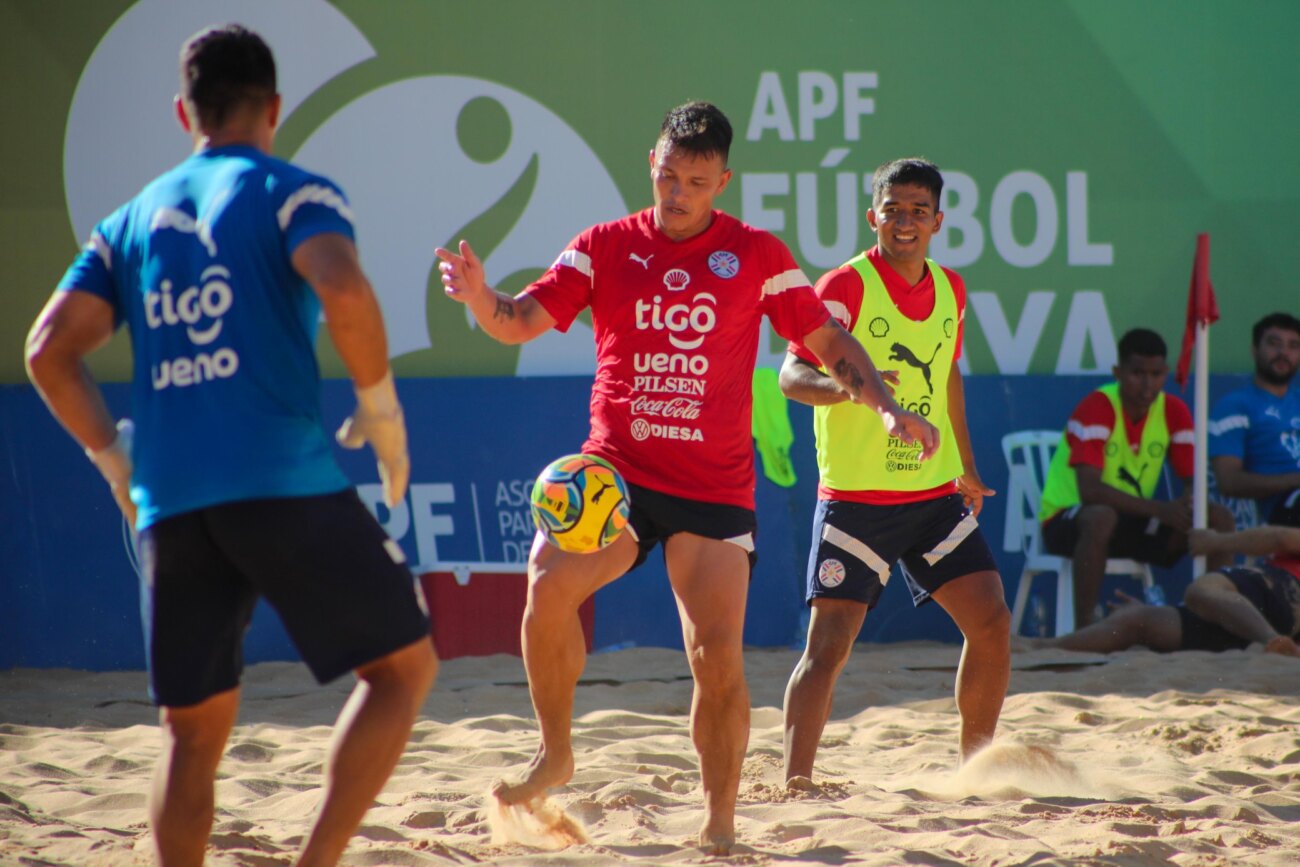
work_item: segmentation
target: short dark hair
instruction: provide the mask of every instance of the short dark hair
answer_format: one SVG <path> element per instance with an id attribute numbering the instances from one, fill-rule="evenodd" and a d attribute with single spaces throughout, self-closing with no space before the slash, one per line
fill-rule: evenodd
<path id="1" fill-rule="evenodd" d="M 277 93 L 276 68 L 271 50 L 258 34 L 238 24 L 231 24 L 209 26 L 193 35 L 183 44 L 180 54 L 180 78 L 182 99 L 197 110 L 199 126 L 206 130 L 214 130 L 220 127 L 234 111 L 244 105 L 260 105 Z"/>
<path id="2" fill-rule="evenodd" d="M 692 101 L 669 110 L 663 120 L 656 146 L 667 144 L 698 156 L 706 157 L 716 154 L 720 155 L 725 166 L 728 160 L 733 134 L 730 122 L 720 109 L 710 103 L 702 101 Z"/>
<path id="3" fill-rule="evenodd" d="M 1300 319 L 1283 312 L 1276 312 L 1266 316 L 1254 324 L 1252 331 L 1252 346 L 1257 349 L 1265 332 L 1270 329 L 1277 328 L 1288 330 L 1300 335 Z"/>
<path id="4" fill-rule="evenodd" d="M 1118 349 L 1119 363 L 1122 364 L 1134 356 L 1165 358 L 1167 354 L 1166 344 L 1162 337 L 1154 331 L 1144 328 L 1134 328 L 1123 335 L 1118 342 Z"/>
<path id="5" fill-rule="evenodd" d="M 939 206 L 943 185 L 943 177 L 936 165 L 922 157 L 912 157 L 893 160 L 885 163 L 878 167 L 873 174 L 872 197 L 873 207 L 878 206 L 882 200 L 886 190 L 894 185 L 915 185 L 926 189 L 932 193 L 936 210 Z"/>

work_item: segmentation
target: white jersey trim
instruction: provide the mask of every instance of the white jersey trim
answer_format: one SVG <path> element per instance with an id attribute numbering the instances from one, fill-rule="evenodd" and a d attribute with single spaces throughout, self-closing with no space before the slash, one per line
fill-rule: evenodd
<path id="1" fill-rule="evenodd" d="M 1251 426 L 1247 415 L 1232 415 L 1216 421 L 1212 420 L 1208 422 L 1207 429 L 1209 434 L 1213 436 L 1220 436 L 1237 429 L 1247 429 Z"/>
<path id="2" fill-rule="evenodd" d="M 801 269 L 796 268 L 773 276 L 764 282 L 761 293 L 763 297 L 781 294 L 787 290 L 811 285 L 806 276 Z"/>
<path id="3" fill-rule="evenodd" d="M 321 204 L 334 210 L 350 224 L 355 224 L 354 215 L 342 197 L 334 189 L 318 184 L 306 184 L 291 194 L 276 214 L 281 232 L 286 230 L 296 210 L 304 204 Z"/>
<path id="4" fill-rule="evenodd" d="M 1076 420 L 1071 419 L 1068 423 L 1067 430 L 1075 436 L 1078 440 L 1083 441 L 1104 440 L 1108 439 L 1111 433 L 1110 429 L 1100 425 L 1085 426 Z"/>
<path id="5" fill-rule="evenodd" d="M 1170 441 L 1175 444 L 1194 444 L 1195 438 L 1193 430 L 1182 430 L 1173 434 Z"/>
<path id="6" fill-rule="evenodd" d="M 571 249 L 565 249 L 557 258 L 551 268 L 557 268 L 561 266 L 566 266 L 575 269 L 589 279 L 592 277 L 592 266 L 590 256 L 577 250 Z"/>
<path id="7" fill-rule="evenodd" d="M 843 302 L 832 300 L 824 300 L 824 304 L 833 318 L 837 320 L 846 330 L 850 328 L 850 322 L 851 316 L 848 308 Z"/>
<path id="8" fill-rule="evenodd" d="M 86 249 L 95 253 L 101 260 L 106 268 L 110 271 L 112 270 L 112 255 L 111 248 L 99 232 L 94 232 L 85 246 Z"/>

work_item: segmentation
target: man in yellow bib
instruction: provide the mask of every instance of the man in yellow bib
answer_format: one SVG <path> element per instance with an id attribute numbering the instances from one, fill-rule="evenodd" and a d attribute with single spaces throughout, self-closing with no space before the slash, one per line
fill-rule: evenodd
<path id="1" fill-rule="evenodd" d="M 1168 374 L 1165 342 L 1155 331 L 1136 327 L 1122 336 L 1118 344 L 1118 363 L 1112 371 L 1117 380 L 1092 392 L 1075 407 L 1049 468 L 1039 511 L 1044 547 L 1049 553 L 1072 558 L 1076 629 L 1100 619 L 1098 599 L 1108 557 L 1128 558 L 1163 567 L 1171 566 L 1188 552 L 1187 531 L 1193 527 L 1190 500 L 1194 437 L 1192 414 L 1184 401 L 1163 391 Z M 1183 486 L 1182 496 L 1174 500 L 1154 498 L 1167 458 Z M 1233 517 L 1223 506 L 1212 505 L 1208 514 L 1211 527 L 1224 533 L 1234 530 Z M 1211 569 L 1223 568 L 1231 561 L 1229 557 L 1208 561 Z"/>
<path id="2" fill-rule="evenodd" d="M 883 165 L 874 173 L 872 206 L 865 216 L 879 244 L 822 277 L 815 289 L 834 317 L 858 339 L 894 388 L 897 403 L 928 418 L 940 431 L 938 451 L 923 462 L 916 447 L 889 436 L 873 413 L 859 411 L 804 346 L 792 342 L 780 375 L 785 396 L 813 406 L 820 482 L 806 587 L 811 611 L 806 650 L 790 679 L 785 698 L 785 766 L 788 785 L 805 785 L 811 780 L 817 748 L 831 709 L 834 686 L 870 608 L 876 605 L 895 563 L 902 560 L 902 573 L 916 606 L 934 599 L 948 612 L 966 639 L 955 687 L 961 721 L 959 749 L 963 761 L 992 740 L 1009 678 L 1009 615 L 994 558 L 976 523 L 984 497 L 995 493 L 982 483 L 975 465 L 966 424 L 963 385 L 958 368 L 966 290 L 961 276 L 926 259 L 930 239 L 943 223 L 939 206 L 943 180 L 936 166 L 922 159 L 901 159 Z"/>

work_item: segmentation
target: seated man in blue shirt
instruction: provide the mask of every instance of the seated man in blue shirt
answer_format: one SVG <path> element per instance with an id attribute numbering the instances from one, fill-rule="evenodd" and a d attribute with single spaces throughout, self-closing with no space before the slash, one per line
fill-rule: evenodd
<path id="1" fill-rule="evenodd" d="M 1295 385 L 1295 376 L 1300 365 L 1300 319 L 1280 311 L 1264 317 L 1252 327 L 1252 348 L 1255 370 L 1252 383 L 1225 396 L 1215 405 L 1209 427 L 1209 454 L 1219 490 L 1224 496 L 1257 499 L 1267 523 L 1300 527 L 1300 390 Z"/>

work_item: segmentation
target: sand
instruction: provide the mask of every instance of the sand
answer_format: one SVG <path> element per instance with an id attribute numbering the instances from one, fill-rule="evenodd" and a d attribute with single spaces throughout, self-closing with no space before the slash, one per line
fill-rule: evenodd
<path id="1" fill-rule="evenodd" d="M 447 660 L 396 772 L 341 862 L 354 865 L 535 864 L 928 864 L 1296 865 L 1300 855 L 1300 661 L 1253 652 L 1156 654 L 1137 650 L 1104 657 L 1042 650 L 1015 654 L 1011 687 L 995 746 L 957 770 L 955 708 L 951 692 L 958 647 L 931 643 L 860 645 L 844 674 L 818 761 L 816 789 L 792 793 L 783 786 L 780 701 L 796 655 L 790 650 L 751 650 L 746 659 L 753 703 L 752 734 L 740 789 L 737 848 L 729 858 L 710 858 L 690 844 L 700 820 L 699 775 L 686 727 L 691 684 L 680 652 L 634 648 L 591 657 L 577 696 L 575 734 L 578 768 L 571 784 L 554 792 L 551 800 L 584 826 L 591 842 L 553 851 L 493 840 L 484 794 L 498 775 L 529 760 L 537 742 L 521 662 L 509 656 Z M 107 865 L 151 863 L 144 802 L 160 739 L 142 674 L 20 670 L 0 673 L 0 865 Z M 247 670 L 243 710 L 217 782 L 218 813 L 209 850 L 210 865 L 288 865 L 315 809 L 330 726 L 351 683 L 317 687 L 301 665 L 271 662 Z"/>

